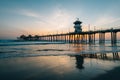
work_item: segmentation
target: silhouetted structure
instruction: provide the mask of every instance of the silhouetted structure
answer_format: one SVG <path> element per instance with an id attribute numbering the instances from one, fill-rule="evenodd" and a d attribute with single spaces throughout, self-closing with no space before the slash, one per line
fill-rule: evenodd
<path id="1" fill-rule="evenodd" d="M 79 21 L 79 18 L 76 18 L 78 19 L 74 22 L 75 26 L 74 24 L 75 31 L 73 32 L 78 33 L 82 32 L 82 30 L 81 26 L 82 28 L 81 23 L 83 23 Z"/>
<path id="2" fill-rule="evenodd" d="M 105 43 L 105 33 L 111 33 L 111 43 L 114 44 L 117 42 L 117 32 L 120 32 L 120 28 L 118 29 L 112 29 L 114 28 L 103 30 L 89 31 L 84 32 L 82 31 L 81 24 L 82 22 L 79 21 L 79 19 L 74 22 L 75 26 L 74 25 L 75 31 L 75 32 L 64 33 L 60 34 L 54 34 L 50 35 L 52 34 L 45 35 L 35 36 L 30 36 L 30 35 L 28 36 L 22 35 L 17 39 L 22 40 L 33 40 L 48 41 L 62 41 L 70 43 L 95 43 L 95 37 L 96 39 L 95 35 L 98 34 L 99 34 L 99 43 Z"/>
<path id="3" fill-rule="evenodd" d="M 83 56 L 79 55 L 75 55 L 76 63 L 76 68 L 80 69 L 84 69 L 83 65 L 84 61 L 84 60 Z"/>

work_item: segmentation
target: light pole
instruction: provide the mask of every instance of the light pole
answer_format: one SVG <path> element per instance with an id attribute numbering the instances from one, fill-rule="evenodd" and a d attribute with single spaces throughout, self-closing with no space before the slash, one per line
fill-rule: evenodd
<path id="1" fill-rule="evenodd" d="M 95 27 L 97 26 L 94 26 L 94 32 L 96 30 Z"/>
<path id="2" fill-rule="evenodd" d="M 88 26 L 88 31 L 90 31 L 90 23 Z"/>

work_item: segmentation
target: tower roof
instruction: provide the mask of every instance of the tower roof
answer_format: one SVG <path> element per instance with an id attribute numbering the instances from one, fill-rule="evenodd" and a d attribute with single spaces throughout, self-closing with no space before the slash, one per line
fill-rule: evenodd
<path id="1" fill-rule="evenodd" d="M 83 22 L 79 21 L 79 18 L 77 18 L 77 20 L 73 23 L 76 24 L 81 24 Z"/>

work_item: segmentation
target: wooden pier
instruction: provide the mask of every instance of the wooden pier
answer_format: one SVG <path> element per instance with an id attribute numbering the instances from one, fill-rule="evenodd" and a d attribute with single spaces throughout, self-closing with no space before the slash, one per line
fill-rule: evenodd
<path id="1" fill-rule="evenodd" d="M 99 36 L 99 43 L 105 43 L 105 34 L 107 33 L 111 33 L 111 43 L 114 44 L 117 42 L 117 33 L 120 32 L 120 29 L 107 29 L 105 30 L 90 31 L 77 33 L 71 32 L 70 33 L 58 34 L 44 35 L 38 36 L 38 38 L 36 39 L 36 37 L 32 37 L 28 40 L 36 40 L 34 39 L 38 40 L 43 41 L 62 41 L 70 43 L 95 43 L 96 38 L 95 35 L 98 34 Z"/>
<path id="2" fill-rule="evenodd" d="M 111 29 L 102 30 L 90 31 L 85 31 L 87 32 L 82 31 L 82 27 L 81 24 L 82 22 L 78 19 L 73 23 L 74 25 L 75 31 L 73 32 L 58 34 L 52 34 L 37 36 L 39 35 L 34 36 L 28 35 L 30 36 L 25 37 L 27 36 L 21 35 L 19 38 L 19 39 L 24 40 L 33 40 L 48 41 L 52 41 L 50 42 L 55 41 L 62 41 L 68 43 L 95 43 L 96 39 L 96 34 L 100 35 L 99 36 L 99 43 L 105 43 L 106 38 L 105 40 L 105 34 L 107 33 L 111 33 L 111 43 L 114 44 L 117 42 L 117 33 L 120 32 L 120 28 L 116 29 L 111 28 Z"/>
<path id="3" fill-rule="evenodd" d="M 100 30 L 94 31 L 89 31 L 77 33 L 73 32 L 61 34 L 51 34 L 38 36 L 34 36 L 22 37 L 24 36 L 19 37 L 19 39 L 28 40 L 33 40 L 48 41 L 52 41 L 50 42 L 55 41 L 60 41 L 68 43 L 95 43 L 96 37 L 95 35 L 98 34 L 99 36 L 99 43 L 105 43 L 105 34 L 107 33 L 111 33 L 111 43 L 114 44 L 117 42 L 117 33 L 120 32 L 120 29 L 115 29 L 111 28 L 113 29 Z"/>

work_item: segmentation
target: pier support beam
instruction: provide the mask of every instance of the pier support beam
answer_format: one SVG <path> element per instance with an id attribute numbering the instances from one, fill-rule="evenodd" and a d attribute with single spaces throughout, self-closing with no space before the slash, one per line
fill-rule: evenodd
<path id="1" fill-rule="evenodd" d="M 99 35 L 99 43 L 105 43 L 105 33 L 100 32 Z"/>
<path id="2" fill-rule="evenodd" d="M 116 44 L 117 40 L 117 33 L 116 32 L 112 32 L 111 30 L 111 44 Z"/>
<path id="3" fill-rule="evenodd" d="M 95 35 L 93 34 L 88 34 L 88 37 L 89 43 L 95 43 Z"/>

